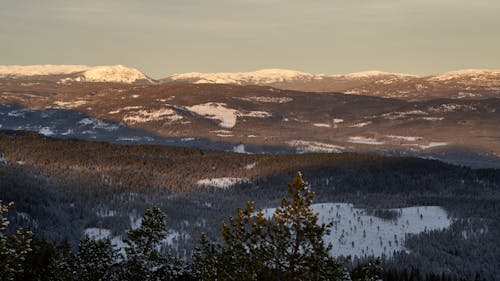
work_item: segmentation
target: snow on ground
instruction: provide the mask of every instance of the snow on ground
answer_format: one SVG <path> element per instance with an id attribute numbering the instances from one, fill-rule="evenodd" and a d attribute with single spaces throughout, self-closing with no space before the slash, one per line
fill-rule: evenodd
<path id="1" fill-rule="evenodd" d="M 99 217 L 103 218 L 108 217 L 113 217 L 117 215 L 117 212 L 113 210 L 104 209 L 100 209 L 96 211 L 96 215 Z"/>
<path id="2" fill-rule="evenodd" d="M 181 138 L 182 143 L 183 142 L 193 141 L 196 139 L 192 137 L 187 137 L 185 138 Z"/>
<path id="3" fill-rule="evenodd" d="M 378 77 L 390 76 L 397 77 L 418 77 L 410 74 L 396 73 L 392 73 L 374 70 L 370 70 L 372 71 L 366 71 L 350 73 L 346 74 L 326 75 L 324 76 L 327 77 L 335 78 L 354 79 L 362 79 Z"/>
<path id="4" fill-rule="evenodd" d="M 140 227 L 142 223 L 142 216 L 139 214 L 134 210 L 129 216 L 130 223 L 130 227 L 132 230 L 136 229 Z"/>
<path id="5" fill-rule="evenodd" d="M 392 120 L 402 119 L 406 118 L 410 116 L 417 116 L 428 115 L 428 113 L 421 110 L 410 110 L 412 111 L 400 112 L 394 112 L 386 113 L 381 116 L 385 118 L 385 119 Z"/>
<path id="6" fill-rule="evenodd" d="M 238 153 L 248 153 L 245 150 L 245 146 L 244 144 L 240 144 L 238 145 L 233 147 L 233 152 Z"/>
<path id="7" fill-rule="evenodd" d="M 321 127 L 330 128 L 331 126 L 330 124 L 324 123 L 313 123 L 312 125 L 316 127 Z"/>
<path id="8" fill-rule="evenodd" d="M 460 70 L 447 72 L 440 74 L 432 76 L 427 80 L 432 81 L 446 81 L 454 79 L 467 78 L 477 78 L 481 79 L 482 77 L 495 76 L 500 76 L 500 70 L 480 69 L 463 69 L 465 70 Z"/>
<path id="9" fill-rule="evenodd" d="M 135 82 L 139 80 L 143 80 L 151 82 L 149 78 L 141 72 L 136 69 L 123 66 L 124 65 L 117 65 L 113 66 L 101 66 L 93 67 L 83 72 L 75 81 L 90 82 L 110 82 L 127 83 L 131 83 Z"/>
<path id="10" fill-rule="evenodd" d="M 84 235 L 89 237 L 90 239 L 95 240 L 100 240 L 110 238 L 111 234 L 111 232 L 109 229 L 99 228 L 88 228 L 84 230 Z"/>
<path id="11" fill-rule="evenodd" d="M 288 141 L 287 144 L 291 146 L 296 148 L 299 153 L 315 152 L 336 153 L 343 152 L 341 151 L 345 148 L 344 147 L 336 145 L 325 143 L 313 141 L 297 140 L 291 140 L 293 141 Z"/>
<path id="12" fill-rule="evenodd" d="M 287 103 L 293 101 L 293 99 L 289 97 L 276 97 L 258 96 L 252 96 L 248 97 L 235 97 L 235 99 L 236 99 L 253 102 L 268 103 Z"/>
<path id="13" fill-rule="evenodd" d="M 38 130 L 39 133 L 44 135 L 46 136 L 50 136 L 55 134 L 51 129 L 50 127 L 43 127 Z"/>
<path id="14" fill-rule="evenodd" d="M 364 209 L 354 208 L 353 204 L 341 203 L 324 203 L 312 205 L 313 210 L 320 215 L 318 222 L 327 224 L 333 222 L 330 234 L 325 236 L 325 241 L 332 243 L 333 247 L 330 253 L 334 256 L 354 256 L 361 257 L 369 255 L 380 256 L 391 256 L 394 251 L 400 251 L 405 250 L 404 243 L 408 235 L 416 234 L 427 231 L 444 229 L 450 226 L 452 222 L 445 210 L 438 206 L 422 206 L 394 209 L 390 209 L 398 214 L 397 218 L 393 219 L 384 219 L 371 215 Z M 275 208 L 263 209 L 264 214 L 268 217 L 272 216 Z"/>
<path id="15" fill-rule="evenodd" d="M 435 147 L 444 146 L 448 145 L 448 143 L 446 142 L 431 142 L 425 145 L 418 145 L 419 147 L 423 149 L 427 149 Z"/>
<path id="16" fill-rule="evenodd" d="M 251 163 L 243 167 L 243 169 L 248 170 L 250 170 L 254 168 L 256 164 L 256 162 L 252 162 L 254 163 Z"/>
<path id="17" fill-rule="evenodd" d="M 198 181 L 197 182 L 198 185 L 203 186 L 207 186 L 225 189 L 237 184 L 250 182 L 249 181 L 249 179 L 245 178 L 221 177 L 223 178 L 202 179 Z"/>
<path id="18" fill-rule="evenodd" d="M 57 101 L 53 103 L 55 105 L 61 108 L 70 108 L 68 109 L 76 108 L 80 106 L 84 105 L 88 103 L 88 101 L 82 100 L 78 100 L 76 101 Z"/>
<path id="19" fill-rule="evenodd" d="M 420 119 L 424 120 L 429 121 L 439 121 L 444 120 L 444 117 L 423 117 Z"/>
<path id="20" fill-rule="evenodd" d="M 188 80 L 197 83 L 206 83 L 229 84 L 266 84 L 304 79 L 313 79 L 314 75 L 312 74 L 298 71 L 282 69 L 264 69 L 251 72 L 223 73 L 203 73 L 195 72 L 180 74 L 174 74 L 168 78 L 172 80 L 184 81 Z"/>
<path id="21" fill-rule="evenodd" d="M 226 103 L 209 102 L 209 103 L 195 105 L 186 107 L 186 109 L 199 115 L 209 119 L 216 120 L 220 121 L 219 126 L 226 128 L 231 128 L 236 125 L 236 121 L 238 116 L 245 117 L 252 117 L 263 118 L 272 116 L 270 113 L 261 111 L 251 111 L 241 112 L 235 109 L 228 108 Z"/>
<path id="22" fill-rule="evenodd" d="M 78 122 L 79 125 L 84 126 L 89 126 L 93 128 L 91 129 L 103 129 L 107 131 L 115 131 L 121 126 L 117 124 L 112 124 L 96 118 L 84 118 Z"/>
<path id="23" fill-rule="evenodd" d="M 364 127 L 373 123 L 370 121 L 366 121 L 368 122 L 363 122 L 354 124 L 349 127 L 355 127 L 359 128 Z"/>
<path id="24" fill-rule="evenodd" d="M 79 82 L 107 82 L 132 83 L 138 80 L 143 80 L 153 82 L 145 75 L 136 69 L 121 65 L 109 66 L 97 66 L 93 67 L 82 65 L 32 65 L 28 66 L 11 65 L 7 66 L 0 66 L 0 77 L 7 76 L 12 76 L 16 77 L 29 76 L 58 75 L 63 75 L 76 74 L 79 76 L 75 78 L 65 78 L 58 81 L 61 83 L 66 83 L 74 81 Z"/>
<path id="25" fill-rule="evenodd" d="M 167 108 L 162 108 L 155 110 L 141 110 L 133 112 L 130 112 L 125 115 L 123 119 L 126 123 L 130 124 L 143 123 L 162 120 L 167 119 L 170 121 L 177 121 L 182 119 L 183 117 L 177 114 L 173 109 Z"/>
<path id="26" fill-rule="evenodd" d="M 476 107 L 472 105 L 462 104 L 449 103 L 447 104 L 442 104 L 438 106 L 429 107 L 429 111 L 437 113 L 446 113 L 460 111 L 474 111 L 478 109 Z"/>
<path id="27" fill-rule="evenodd" d="M 390 135 L 385 136 L 391 139 L 406 141 L 415 141 L 423 139 L 421 138 L 423 137 L 406 136 Z"/>
<path id="28" fill-rule="evenodd" d="M 143 141 L 153 141 L 154 139 L 150 137 L 146 137 L 132 136 L 128 136 L 126 137 L 119 137 L 115 140 L 120 141 L 136 142 Z"/>
<path id="29" fill-rule="evenodd" d="M 381 145 L 385 143 L 375 140 L 377 139 L 365 137 L 359 136 L 352 136 L 354 137 L 349 137 L 349 138 L 348 142 L 353 143 L 359 144 L 376 145 Z"/>
<path id="30" fill-rule="evenodd" d="M 186 107 L 188 110 L 212 120 L 220 120 L 219 126 L 226 128 L 233 128 L 236 124 L 237 114 L 238 110 L 227 108 L 225 103 L 219 103 L 211 102 L 208 103 L 191 106 Z"/>

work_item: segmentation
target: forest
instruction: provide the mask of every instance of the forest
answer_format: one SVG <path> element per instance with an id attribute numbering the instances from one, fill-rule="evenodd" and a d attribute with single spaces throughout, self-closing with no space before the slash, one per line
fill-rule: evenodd
<path id="1" fill-rule="evenodd" d="M 332 154 L 266 155 L 207 151 L 198 149 L 143 145 L 123 146 L 100 142 L 52 139 L 34 133 L 15 131 L 0 131 L 0 198 L 4 203 L 15 202 L 5 217 L 11 222 L 5 232 L 10 235 L 19 228 L 30 229 L 34 234 L 32 249 L 25 260 L 31 263 L 35 260 L 48 262 L 65 255 L 77 260 L 81 243 L 98 243 L 84 239 L 84 230 L 93 227 L 109 229 L 113 236 L 121 236 L 125 239 L 130 231 L 131 217 L 137 218 L 152 206 L 156 206 L 167 215 L 165 227 L 179 233 L 175 243 L 160 251 L 184 265 L 191 263 L 200 244 L 199 238 L 203 232 L 208 241 L 223 243 L 220 222 L 232 215 L 248 201 L 253 201 L 256 209 L 279 206 L 287 191 L 286 184 L 300 170 L 316 195 L 313 203 L 330 202 L 345 202 L 372 210 L 375 215 L 390 218 L 395 215 L 381 210 L 411 206 L 442 206 L 454 220 L 448 229 L 426 232 L 408 237 L 404 246 L 409 249 L 381 259 L 380 279 L 386 280 L 497 280 L 500 275 L 500 216 L 500 171 L 492 169 L 475 169 L 447 164 L 435 160 L 350 153 Z M 244 178 L 249 180 L 239 182 L 228 188 L 197 185 L 198 180 L 223 177 Z M 354 273 L 364 264 L 374 261 L 374 256 L 361 260 L 352 260 L 345 264 Z M 101 214 L 113 212 L 113 216 Z"/>

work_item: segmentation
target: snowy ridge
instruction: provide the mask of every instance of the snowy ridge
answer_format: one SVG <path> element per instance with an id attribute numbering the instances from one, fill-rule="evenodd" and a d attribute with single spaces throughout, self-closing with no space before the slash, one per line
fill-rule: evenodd
<path id="1" fill-rule="evenodd" d="M 30 65 L 26 66 L 14 65 L 0 65 L 0 76 L 12 76 L 16 77 L 29 76 L 59 75 L 86 71 L 92 68 L 84 65 Z"/>
<path id="2" fill-rule="evenodd" d="M 325 77 L 337 78 L 356 79 L 365 79 L 379 77 L 385 77 L 389 76 L 396 77 L 417 77 L 417 76 L 409 74 L 399 73 L 393 73 L 374 70 L 370 70 L 372 71 L 367 71 L 357 72 L 345 74 L 329 75 L 325 75 Z"/>
<path id="3" fill-rule="evenodd" d="M 463 69 L 465 70 L 460 70 L 447 72 L 440 74 L 430 76 L 428 80 L 435 81 L 444 81 L 456 79 L 471 78 L 479 78 L 479 79 L 487 77 L 494 76 L 500 77 L 500 70 L 488 69 Z"/>
<path id="4" fill-rule="evenodd" d="M 236 84 L 240 85 L 245 84 L 268 84 L 284 82 L 321 80 L 325 78 L 348 79 L 366 79 L 384 77 L 416 77 L 416 76 L 408 74 L 391 73 L 379 71 L 368 71 L 345 74 L 328 75 L 326 74 L 313 74 L 299 71 L 283 69 L 264 69 L 251 72 L 238 72 L 232 73 L 228 72 L 208 73 L 193 72 L 181 74 L 177 74 L 167 77 L 167 80 L 176 81 L 183 81 L 195 83 L 229 84 Z"/>
<path id="5" fill-rule="evenodd" d="M 94 67 L 88 70 L 83 72 L 75 81 L 93 82 L 110 82 L 129 83 L 133 83 L 139 80 L 144 80 L 150 82 L 152 82 L 150 78 L 149 78 L 141 72 L 136 69 L 123 66 L 124 65 L 118 65 L 114 66 L 102 66 Z"/>
<path id="6" fill-rule="evenodd" d="M 139 70 L 121 65 L 109 66 L 97 66 L 93 67 L 82 65 L 33 65 L 27 66 L 12 65 L 8 66 L 0 66 L 0 77 L 22 77 L 37 76 L 60 75 L 78 75 L 74 78 L 66 78 L 61 80 L 62 83 L 73 82 L 106 82 L 133 83 L 140 80 L 151 82 L 153 81 L 140 71 Z"/>
<path id="7" fill-rule="evenodd" d="M 210 73 L 190 72 L 192 73 L 175 74 L 167 78 L 170 80 L 177 81 L 187 81 L 195 83 L 231 84 L 268 84 L 280 82 L 284 82 L 302 79 L 310 80 L 314 78 L 315 75 L 308 73 L 298 71 L 282 69 L 264 69 L 251 72 L 238 72 L 232 73 L 228 72 Z"/>

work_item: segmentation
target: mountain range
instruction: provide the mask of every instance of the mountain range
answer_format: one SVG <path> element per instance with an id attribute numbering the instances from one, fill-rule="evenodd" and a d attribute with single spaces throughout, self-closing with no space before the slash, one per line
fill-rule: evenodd
<path id="1" fill-rule="evenodd" d="M 249 153 L 268 152 L 278 153 L 329 152 L 355 151 L 437 158 L 448 161 L 472 166 L 498 167 L 500 154 L 500 71 L 488 70 L 465 70 L 424 77 L 378 72 L 368 72 L 340 75 L 316 75 L 286 70 L 265 70 L 247 73 L 181 74 L 158 80 L 153 80 L 136 69 L 119 66 L 90 67 L 84 66 L 2 66 L 0 73 L 0 128 L 37 131 L 47 136 L 108 141 L 127 144 L 134 143 L 150 143 L 199 147 L 207 149 L 232 150 Z"/>

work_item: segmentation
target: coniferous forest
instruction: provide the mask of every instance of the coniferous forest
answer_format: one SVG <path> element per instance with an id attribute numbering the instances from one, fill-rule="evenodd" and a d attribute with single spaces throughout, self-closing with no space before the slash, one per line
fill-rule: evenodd
<path id="1" fill-rule="evenodd" d="M 425 159 L 388 157 L 370 154 L 343 153 L 339 154 L 265 155 L 208 151 L 192 148 L 177 148 L 145 145 L 125 146 L 77 140 L 57 140 L 26 132 L 2 131 L 0 142 L 0 192 L 2 203 L 2 227 L 0 231 L 0 259 L 2 280 L 339 280 L 498 280 L 500 253 L 500 171 L 492 169 L 473 169 Z M 328 254 L 337 241 L 324 241 L 325 234 L 331 231 L 330 222 L 320 222 L 311 205 L 329 202 L 351 203 L 375 216 L 390 221 L 399 214 L 390 209 L 417 206 L 442 206 L 453 223 L 446 229 L 426 231 L 406 237 L 405 249 L 379 259 L 375 257 L 335 257 Z M 244 179 L 227 188 L 199 185 L 198 180 L 228 177 Z M 88 228 L 111 232 L 105 239 L 91 239 L 85 235 Z M 272 217 L 260 212 L 260 208 L 275 208 Z M 121 248 L 114 247 L 116 237 L 121 237 Z M 286 183 L 293 179 L 297 170 L 302 171 L 287 188 Z M 170 238 L 172 243 L 161 243 Z"/>

